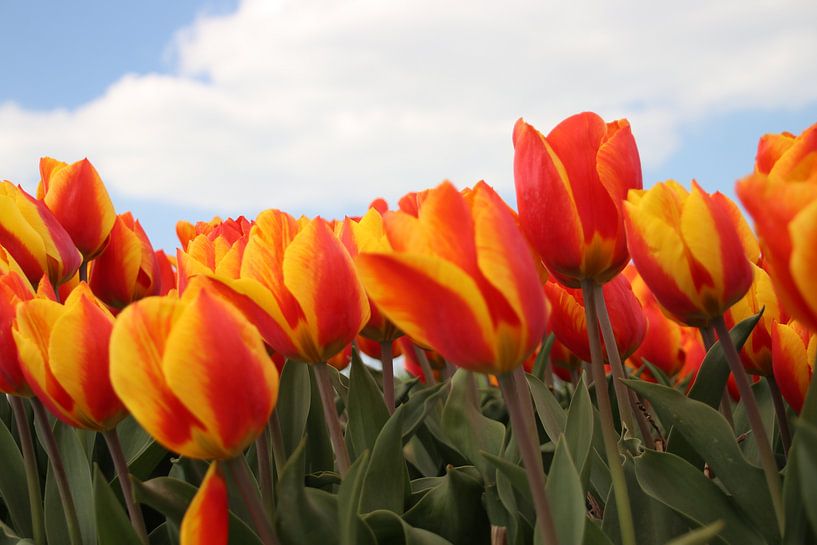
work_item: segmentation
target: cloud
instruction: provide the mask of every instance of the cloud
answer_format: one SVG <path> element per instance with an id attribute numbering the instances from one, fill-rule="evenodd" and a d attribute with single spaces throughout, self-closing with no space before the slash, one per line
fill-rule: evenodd
<path id="1" fill-rule="evenodd" d="M 36 160 L 42 153 L 70 159 L 88 155 L 118 194 L 235 212 L 270 207 L 329 214 L 358 211 L 376 195 L 393 199 L 407 191 L 433 185 L 445 177 L 466 185 L 483 178 L 512 196 L 512 125 L 521 115 L 545 131 L 567 115 L 590 108 L 608 118 L 630 117 L 645 166 L 659 165 L 676 149 L 682 126 L 712 115 L 744 108 L 793 108 L 817 101 L 817 32 L 817 4 L 808 0 L 657 3 L 648 1 L 500 2 L 481 0 L 443 2 L 426 0 L 409 2 L 301 0 L 245 0 L 233 14 L 203 16 L 179 32 L 170 47 L 178 67 L 172 75 L 126 74 L 96 99 L 73 110 L 27 111 L 10 102 L 0 105 L 0 165 L 4 176 L 31 185 L 37 181 Z"/>

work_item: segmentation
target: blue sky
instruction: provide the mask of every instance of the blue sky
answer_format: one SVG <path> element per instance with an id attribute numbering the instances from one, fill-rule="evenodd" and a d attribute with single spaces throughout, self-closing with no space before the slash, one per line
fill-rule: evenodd
<path id="1" fill-rule="evenodd" d="M 645 181 L 697 178 L 706 189 L 732 192 L 734 180 L 751 170 L 757 138 L 765 132 L 800 131 L 817 120 L 817 36 L 812 27 L 817 15 L 813 1 L 692 3 L 667 9 L 634 0 L 614 8 L 591 0 L 555 7 L 514 0 L 500 7 L 491 2 L 375 2 L 371 1 L 151 0 L 139 2 L 7 2 L 0 5 L 0 176 L 32 188 L 37 178 L 37 159 L 46 153 L 68 161 L 87 155 L 102 172 L 119 210 L 133 209 L 158 247 L 174 248 L 176 219 L 205 219 L 214 214 L 254 214 L 264 207 L 280 207 L 293 212 L 333 216 L 361 212 L 370 199 L 381 194 L 391 199 L 449 177 L 462 186 L 483 177 L 513 201 L 511 128 L 520 114 L 545 132 L 562 118 L 586 108 L 608 117 L 630 117 L 644 161 Z"/>

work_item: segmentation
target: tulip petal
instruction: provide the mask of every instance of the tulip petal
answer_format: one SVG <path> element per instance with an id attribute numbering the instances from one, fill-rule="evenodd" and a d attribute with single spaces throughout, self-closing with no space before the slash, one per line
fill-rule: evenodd
<path id="1" fill-rule="evenodd" d="M 103 251 L 92 263 L 89 282 L 93 292 L 113 307 L 123 307 L 130 303 L 142 263 L 142 243 L 136 233 L 126 225 L 125 220 L 121 217 L 117 217 L 110 233 L 110 241 Z"/>
<path id="2" fill-rule="evenodd" d="M 794 317 L 813 327 L 817 328 L 817 288 L 815 281 L 814 273 L 817 269 L 817 199 L 807 206 L 791 221 L 789 228 L 792 244 L 790 263 L 791 274 L 798 288 L 799 293 L 810 314 L 802 316 L 796 314 Z"/>
<path id="3" fill-rule="evenodd" d="M 213 462 L 210 466 L 200 487 L 186 511 L 180 527 L 180 545 L 228 545 L 228 496 L 226 483 L 218 462 Z"/>
<path id="4" fill-rule="evenodd" d="M 489 310 L 474 280 L 466 273 L 454 265 L 438 258 L 416 254 L 360 254 L 357 259 L 358 270 L 370 296 L 384 314 L 412 338 L 424 346 L 432 346 L 446 359 L 462 367 L 483 372 L 495 372 L 494 334 Z"/>
<path id="5" fill-rule="evenodd" d="M 169 387 L 164 376 L 162 359 L 165 352 L 167 332 L 171 330 L 176 314 L 184 304 L 171 297 L 150 297 L 128 306 L 118 316 L 110 337 L 110 376 L 113 389 L 137 421 L 167 448 L 188 456 L 198 458 L 207 458 L 208 452 L 193 441 L 194 430 L 202 429 L 203 425 L 180 401 Z"/>
<path id="6" fill-rule="evenodd" d="M 305 226 L 288 247 L 283 262 L 283 274 L 286 287 L 297 300 L 304 312 L 310 335 L 302 337 L 300 344 L 313 363 L 324 361 L 341 350 L 352 341 L 368 320 L 370 315 L 369 305 L 366 293 L 357 276 L 354 265 L 345 248 L 340 241 L 332 232 L 324 220 L 318 218 Z"/>
<path id="7" fill-rule="evenodd" d="M 166 342 L 162 365 L 167 385 L 180 401 L 197 417 L 207 431 L 206 438 L 195 433 L 193 437 L 202 444 L 211 458 L 221 459 L 234 457 L 250 444 L 269 419 L 277 392 L 277 372 L 268 355 L 257 330 L 232 304 L 203 288 L 197 291 L 175 321 Z"/>
<path id="8" fill-rule="evenodd" d="M 34 227 L 27 222 L 21 211 L 16 205 L 12 196 L 0 193 L 0 241 L 0 245 L 11 254 L 25 273 L 30 282 L 35 283 L 43 273 L 48 271 L 45 245 L 41 236 Z M 15 188 L 10 183 L 4 182 L 0 189 L 9 189 L 14 192 Z"/>
<path id="9" fill-rule="evenodd" d="M 809 355 L 814 358 L 813 350 L 807 350 L 816 344 L 814 335 L 810 335 L 803 327 L 796 323 L 788 324 L 777 323 L 772 328 L 772 355 L 774 377 L 785 399 L 798 414 L 801 410 L 812 375 L 813 370 L 809 366 Z"/>

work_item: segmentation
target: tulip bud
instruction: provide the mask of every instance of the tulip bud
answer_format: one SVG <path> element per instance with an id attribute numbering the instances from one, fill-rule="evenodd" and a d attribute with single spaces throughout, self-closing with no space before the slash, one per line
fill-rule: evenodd
<path id="1" fill-rule="evenodd" d="M 772 357 L 774 377 L 782 395 L 795 411 L 799 414 L 802 408 L 809 385 L 813 375 L 815 360 L 817 356 L 817 336 L 797 322 L 791 322 L 787 324 L 775 323 L 772 329 Z"/>
<path id="2" fill-rule="evenodd" d="M 31 286 L 22 273 L 14 270 L 4 270 L 4 264 L 14 262 L 0 246 L 0 393 L 27 396 L 31 394 L 20 366 L 17 346 L 13 339 L 12 326 L 15 319 L 17 306 L 22 302 L 34 298 L 34 292 Z M 4 261 L 3 256 L 10 261 Z"/>

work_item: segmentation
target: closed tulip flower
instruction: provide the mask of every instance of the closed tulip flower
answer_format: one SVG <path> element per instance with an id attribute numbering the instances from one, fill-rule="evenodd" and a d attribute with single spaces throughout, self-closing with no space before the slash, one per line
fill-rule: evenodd
<path id="1" fill-rule="evenodd" d="M 205 285 L 192 285 L 181 299 L 170 296 L 146 298 L 127 307 L 117 318 L 111 337 L 110 348 L 111 366 L 110 375 L 114 390 L 142 427 L 167 448 L 188 457 L 203 459 L 228 459 L 239 455 L 263 430 L 277 399 L 278 375 L 257 329 L 228 301 Z"/>
<path id="2" fill-rule="evenodd" d="M 402 330 L 422 345 L 430 347 L 449 361 L 464 368 L 490 374 L 506 373 L 521 364 L 540 342 L 544 329 L 546 312 L 534 260 L 509 208 L 487 184 L 479 182 L 468 200 L 448 182 L 429 192 L 416 217 L 401 211 L 385 215 L 385 228 L 394 249 L 358 255 L 357 264 L 368 293 L 379 309 Z"/>
<path id="3" fill-rule="evenodd" d="M 582 280 L 590 279 L 599 284 L 610 281 L 629 261 L 623 221 L 622 203 L 630 189 L 641 189 L 642 175 L 638 151 L 627 119 L 607 123 L 595 113 L 584 112 L 566 119 L 545 136 L 520 118 L 514 129 L 514 171 L 520 224 L 547 267 L 560 283 L 577 288 Z"/>
<path id="4" fill-rule="evenodd" d="M 697 327 L 706 327 L 746 294 L 752 282 L 753 272 L 750 260 L 755 261 L 757 257 L 744 236 L 748 229 L 744 221 L 735 215 L 736 206 L 720 193 L 709 195 L 693 181 L 691 193 L 673 180 L 657 184 L 648 190 L 631 191 L 625 204 L 629 249 L 639 273 L 663 307 L 685 324 Z"/>
<path id="5" fill-rule="evenodd" d="M 585 302 L 581 289 L 567 288 L 554 281 L 548 281 L 544 288 L 551 310 L 548 324 L 548 328 L 565 347 L 585 361 L 589 361 L 591 357 L 585 315 Z M 644 337 L 646 325 L 641 306 L 634 294 L 627 279 L 623 276 L 619 276 L 604 285 L 603 292 L 608 305 L 615 336 L 622 359 L 626 358 L 638 348 Z"/>
<path id="6" fill-rule="evenodd" d="M 60 223 L 70 235 L 74 243 L 86 260 L 92 258 L 102 250 L 113 227 L 116 215 L 112 201 L 97 171 L 89 161 L 85 159 L 69 164 L 44 156 L 40 161 L 41 182 L 38 187 L 37 196 L 54 214 Z"/>
<path id="7" fill-rule="evenodd" d="M 45 274 L 53 285 L 58 285 L 71 278 L 78 270 L 82 257 L 68 234 L 45 204 L 33 198 L 21 188 L 7 181 L 2 181 L 0 185 L 0 246 L 4 247 L 14 258 L 31 284 L 35 287 Z"/>
<path id="8" fill-rule="evenodd" d="M 13 332 L 23 373 L 33 392 L 54 415 L 71 426 L 100 431 L 111 430 L 127 413 L 113 389 L 109 377 L 109 341 L 114 319 L 110 312 L 93 294 L 85 283 L 81 283 L 68 297 L 64 305 L 51 300 L 39 298 L 19 303 Z"/>
<path id="9" fill-rule="evenodd" d="M 134 219 L 130 211 L 118 216 L 110 235 L 110 241 L 103 251 L 92 263 L 89 281 L 90 286 L 95 294 L 108 305 L 115 309 L 121 309 L 136 300 L 159 293 L 161 289 L 161 270 L 153 248 L 139 221 Z"/>
<path id="10" fill-rule="evenodd" d="M 755 223 L 770 277 L 783 308 L 796 319 L 813 331 L 817 331 L 817 289 L 814 284 L 813 273 L 817 266 L 817 160 L 817 123 L 798 136 L 788 133 L 764 135 L 759 142 L 754 172 L 737 183 L 737 193 Z"/>
<path id="11" fill-rule="evenodd" d="M 20 366 L 17 347 L 12 334 L 12 326 L 16 316 L 16 307 L 22 302 L 34 298 L 34 292 L 31 286 L 19 270 L 10 269 L 4 269 L 5 262 L 2 258 L 5 252 L 0 246 L 0 393 L 27 396 L 31 394 Z"/>
<path id="12" fill-rule="evenodd" d="M 179 290 L 183 292 L 190 278 L 196 275 L 213 275 L 230 279 L 239 279 L 244 250 L 247 244 L 252 224 L 241 216 L 236 220 L 229 219 L 214 226 L 209 227 L 202 233 L 196 235 L 177 251 Z"/>
<path id="13" fill-rule="evenodd" d="M 785 323 L 774 323 L 772 330 L 772 356 L 774 377 L 783 396 L 795 412 L 800 413 L 810 383 L 813 375 L 815 360 L 817 356 L 817 336 L 802 325 L 797 322 Z"/>
<path id="14" fill-rule="evenodd" d="M 227 545 L 229 536 L 228 492 L 224 474 L 220 464 L 214 461 L 210 466 L 200 487 L 186 511 L 179 530 L 180 545 Z"/>

